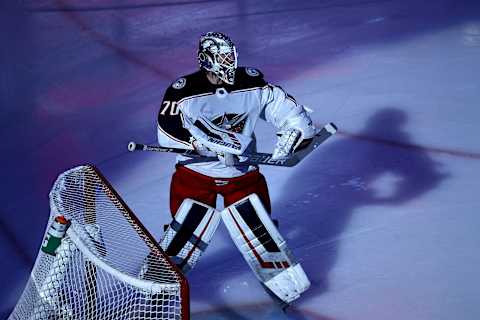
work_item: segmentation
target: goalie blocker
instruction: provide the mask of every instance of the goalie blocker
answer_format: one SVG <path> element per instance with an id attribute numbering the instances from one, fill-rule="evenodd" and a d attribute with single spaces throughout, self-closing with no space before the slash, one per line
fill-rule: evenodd
<path id="1" fill-rule="evenodd" d="M 191 199 L 185 199 L 176 214 L 170 225 L 167 229 L 161 243 L 162 248 L 183 271 L 187 272 L 192 269 L 208 246 L 221 218 L 224 222 L 234 242 L 253 271 L 268 291 L 287 305 L 296 299 L 311 285 L 300 264 L 296 262 L 282 237 L 275 226 L 257 194 L 250 194 L 219 212 L 212 207 Z"/>

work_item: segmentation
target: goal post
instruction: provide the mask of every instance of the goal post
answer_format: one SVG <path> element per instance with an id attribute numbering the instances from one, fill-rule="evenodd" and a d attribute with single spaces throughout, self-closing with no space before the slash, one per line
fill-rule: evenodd
<path id="1" fill-rule="evenodd" d="M 158 320 L 168 319 L 189 320 L 189 292 L 187 280 L 178 268 L 169 259 L 157 242 L 130 209 L 99 170 L 92 166 L 88 165 L 74 168 L 65 172 L 58 177 L 50 193 L 50 211 L 49 226 L 57 215 L 62 215 L 71 223 L 54 256 L 40 250 L 25 290 L 8 320 L 27 319 L 66 319 L 109 320 L 126 319 Z"/>

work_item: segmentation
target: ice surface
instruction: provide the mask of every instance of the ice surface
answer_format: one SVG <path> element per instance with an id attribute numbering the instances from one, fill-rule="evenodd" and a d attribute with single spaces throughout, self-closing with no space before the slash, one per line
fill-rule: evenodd
<path id="1" fill-rule="evenodd" d="M 238 44 L 240 64 L 261 68 L 268 80 L 281 85 L 313 111 L 312 116 L 318 125 L 333 121 L 341 131 L 296 168 L 262 168 L 270 187 L 274 215 L 280 222 L 280 230 L 313 282 L 310 290 L 283 315 L 262 290 L 222 226 L 196 268 L 190 274 L 193 319 L 320 319 L 324 320 L 399 319 L 474 320 L 480 318 L 479 290 L 480 200 L 478 195 L 480 172 L 479 118 L 480 86 L 480 14 L 478 1 L 305 1 L 101 1 L 24 1 L 27 10 L 2 4 L 6 10 L 0 10 L 2 71 L 0 81 L 2 149 L 2 207 L 0 211 L 1 285 L 0 319 L 7 315 L 21 292 L 38 249 L 48 214 L 48 191 L 57 174 L 78 164 L 96 163 L 155 236 L 160 237 L 163 224 L 169 222 L 168 203 L 169 183 L 175 156 L 126 152 L 128 141 L 155 143 L 155 120 L 164 89 L 180 75 L 195 70 L 196 38 L 205 31 L 218 30 L 228 33 Z M 275 131 L 261 122 L 257 128 L 260 150 L 271 151 Z"/>

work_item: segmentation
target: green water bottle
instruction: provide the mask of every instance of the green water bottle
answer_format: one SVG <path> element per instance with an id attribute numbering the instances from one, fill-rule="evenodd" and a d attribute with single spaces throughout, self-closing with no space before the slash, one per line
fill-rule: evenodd
<path id="1" fill-rule="evenodd" d="M 46 253 L 55 256 L 57 248 L 60 246 L 62 240 L 65 235 L 69 225 L 69 222 L 64 216 L 60 215 L 54 218 L 54 220 L 50 226 L 44 240 L 42 244 L 41 250 Z"/>

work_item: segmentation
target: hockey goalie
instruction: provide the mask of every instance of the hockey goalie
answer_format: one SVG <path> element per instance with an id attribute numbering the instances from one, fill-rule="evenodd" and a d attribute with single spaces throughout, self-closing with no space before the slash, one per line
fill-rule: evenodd
<path id="1" fill-rule="evenodd" d="M 266 182 L 258 167 L 247 163 L 242 164 L 242 153 L 256 151 L 254 131 L 257 120 L 262 119 L 273 125 L 277 130 L 278 139 L 272 154 L 273 160 L 285 158 L 309 144 L 317 131 L 304 107 L 280 87 L 266 82 L 258 69 L 237 66 L 237 50 L 231 39 L 223 33 L 210 32 L 200 36 L 198 58 L 200 71 L 178 78 L 166 91 L 158 116 L 158 141 L 161 146 L 193 150 L 202 157 L 177 156 L 176 169 L 171 180 L 170 207 L 173 219 L 166 229 L 160 245 L 185 274 L 191 270 L 207 247 L 220 221 L 224 222 L 235 244 L 259 280 L 270 294 L 284 305 L 288 305 L 308 289 L 310 283 L 300 264 L 296 262 L 285 241 L 270 218 L 271 206 Z M 224 209 L 220 211 L 215 207 L 218 193 L 224 198 Z"/>

